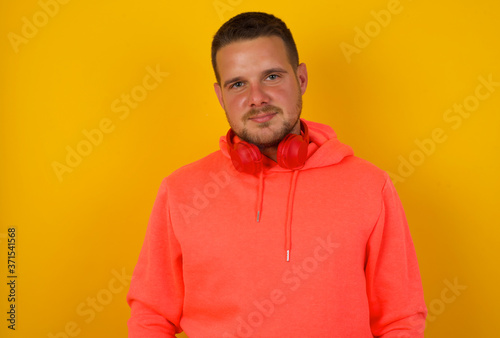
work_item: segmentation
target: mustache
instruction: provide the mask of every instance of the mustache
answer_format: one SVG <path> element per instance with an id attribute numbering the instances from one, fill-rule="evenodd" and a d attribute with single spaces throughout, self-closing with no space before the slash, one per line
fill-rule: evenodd
<path id="1" fill-rule="evenodd" d="M 269 113 L 276 112 L 279 114 L 280 114 L 282 113 L 282 109 L 278 107 L 270 105 L 269 105 L 259 109 L 252 109 L 248 111 L 248 112 L 244 114 L 243 119 L 248 119 L 263 113 Z"/>

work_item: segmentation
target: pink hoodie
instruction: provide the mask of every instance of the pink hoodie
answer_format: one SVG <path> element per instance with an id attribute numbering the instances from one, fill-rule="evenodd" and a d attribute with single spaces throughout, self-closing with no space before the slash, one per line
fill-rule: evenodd
<path id="1" fill-rule="evenodd" d="M 293 171 L 281 168 L 273 161 L 266 158 L 263 172 L 256 176 L 237 172 L 230 161 L 224 136 L 220 141 L 221 150 L 176 171 L 163 181 L 153 208 L 144 243 L 134 274 L 128 296 L 131 313 L 129 324 L 129 337 L 174 337 L 175 333 L 184 330 L 190 338 L 207 337 L 385 337 L 423 337 L 426 312 L 417 260 L 401 203 L 387 174 L 369 163 L 354 156 L 350 148 L 339 142 L 331 127 L 305 120 L 309 128 L 311 141 L 305 166 L 301 169 Z"/>

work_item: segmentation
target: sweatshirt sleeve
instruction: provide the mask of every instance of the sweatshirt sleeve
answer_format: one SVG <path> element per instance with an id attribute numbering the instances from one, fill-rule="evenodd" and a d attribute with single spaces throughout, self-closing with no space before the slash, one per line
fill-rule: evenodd
<path id="1" fill-rule="evenodd" d="M 131 316 L 128 322 L 129 338 L 156 338 L 175 337 L 175 333 L 181 332 L 180 323 L 183 301 L 182 255 L 180 246 L 176 238 L 171 225 L 169 211 L 166 179 L 164 179 L 157 195 L 149 221 L 144 242 L 133 275 L 127 297 L 127 301 L 131 309 Z"/>
<path id="2" fill-rule="evenodd" d="M 370 312 L 370 321 L 373 337 L 394 338 L 424 337 L 425 320 L 427 311 L 424 300 L 420 274 L 415 251 L 404 212 L 400 201 L 391 180 L 387 177 L 382 193 L 382 203 L 379 217 L 371 234 L 367 244 L 365 273 Z"/>

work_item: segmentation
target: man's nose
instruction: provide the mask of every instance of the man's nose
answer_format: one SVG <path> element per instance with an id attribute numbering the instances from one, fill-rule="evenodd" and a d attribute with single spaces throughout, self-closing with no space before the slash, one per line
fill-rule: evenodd
<path id="1" fill-rule="evenodd" d="M 259 84 L 253 84 L 255 85 L 251 85 L 249 92 L 249 105 L 252 107 L 258 107 L 264 105 L 266 105 L 270 103 L 270 97 L 263 85 Z"/>

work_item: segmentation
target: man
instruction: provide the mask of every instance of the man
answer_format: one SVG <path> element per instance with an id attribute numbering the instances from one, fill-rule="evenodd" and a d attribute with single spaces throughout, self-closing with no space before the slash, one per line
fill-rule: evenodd
<path id="1" fill-rule="evenodd" d="M 220 141 L 220 150 L 176 171 L 163 181 L 151 215 L 144 244 L 134 274 L 128 296 L 131 312 L 129 323 L 129 337 L 171 337 L 184 330 L 189 337 L 423 337 L 426 313 L 416 256 L 402 207 L 388 175 L 372 165 L 354 156 L 351 149 L 338 141 L 331 127 L 300 119 L 302 100 L 308 81 L 306 65 L 298 62 L 298 54 L 291 33 L 282 21 L 266 13 L 243 13 L 226 22 L 215 35 L 212 46 L 212 61 L 217 80 L 215 91 L 232 129 Z"/>

